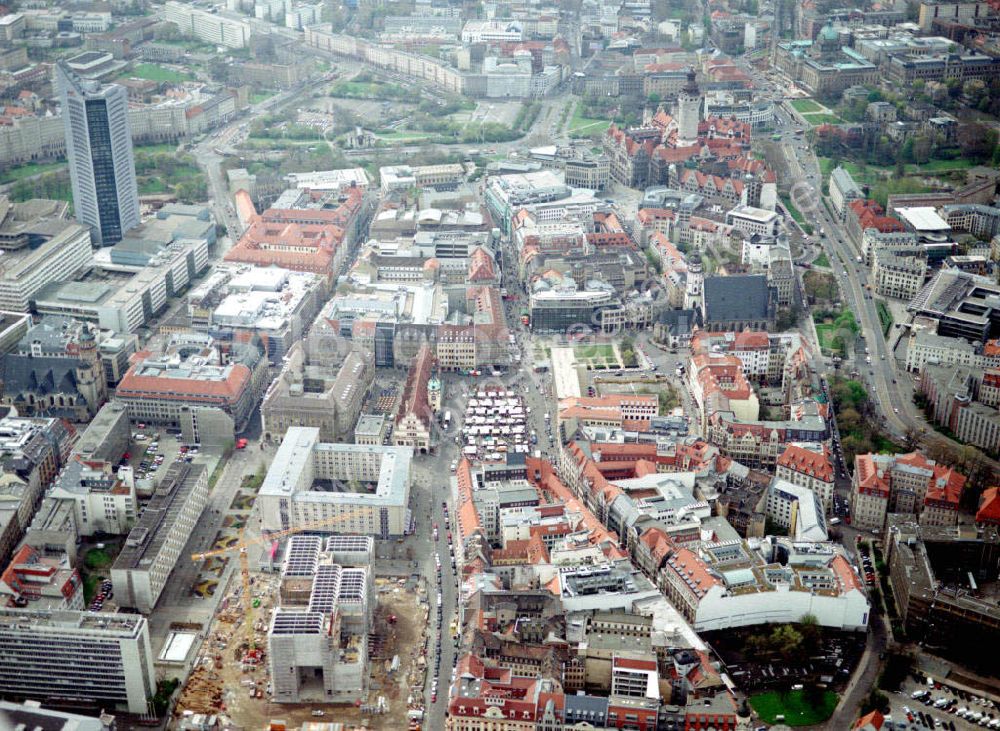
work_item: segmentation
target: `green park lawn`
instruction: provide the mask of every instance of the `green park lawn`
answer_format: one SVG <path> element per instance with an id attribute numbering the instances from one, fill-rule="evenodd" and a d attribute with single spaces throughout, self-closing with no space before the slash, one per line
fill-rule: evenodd
<path id="1" fill-rule="evenodd" d="M 976 165 L 973 161 L 961 158 L 953 159 L 935 159 L 921 164 L 911 163 L 904 165 L 907 176 L 930 175 L 937 175 L 948 172 L 965 170 Z M 895 177 L 895 168 L 886 166 L 868 165 L 862 166 L 852 161 L 842 160 L 839 164 L 849 172 L 857 183 L 861 184 L 874 185 L 883 179 Z M 827 157 L 818 157 L 822 176 L 828 177 L 834 167 L 833 160 Z"/>
<path id="2" fill-rule="evenodd" d="M 817 725 L 828 719 L 835 709 L 838 701 L 836 693 L 824 690 L 820 704 L 814 707 L 808 703 L 803 690 L 789 692 L 784 695 L 774 691 L 751 696 L 749 702 L 762 721 L 770 725 L 775 723 L 778 716 L 784 716 L 783 723 L 792 727 Z"/>
<path id="3" fill-rule="evenodd" d="M 882 300 L 878 300 L 876 303 L 877 312 L 884 334 L 888 334 L 891 329 L 894 322 L 894 319 L 888 306 Z"/>
<path id="4" fill-rule="evenodd" d="M 399 131 L 389 132 L 376 133 L 375 138 L 386 141 L 392 141 L 413 142 L 425 140 L 432 136 L 427 133 Z"/>
<path id="5" fill-rule="evenodd" d="M 833 124 L 841 123 L 843 120 L 839 117 L 835 115 L 826 113 L 812 113 L 810 114 L 803 114 L 804 119 L 810 124 L 814 126 L 818 126 L 826 123 Z"/>
<path id="6" fill-rule="evenodd" d="M 574 346 L 574 354 L 578 360 L 585 360 L 602 361 L 606 363 L 617 363 L 614 353 L 614 349 L 611 344 L 601 343 Z"/>
<path id="7" fill-rule="evenodd" d="M 830 266 L 830 261 L 825 253 L 822 253 L 812 261 L 815 266 L 829 268 Z"/>
<path id="8" fill-rule="evenodd" d="M 96 593 L 102 577 L 106 577 L 115 557 L 112 553 L 105 549 L 99 548 L 92 548 L 86 552 L 83 559 L 82 576 L 83 582 L 85 603 L 89 603 Z"/>
<path id="9" fill-rule="evenodd" d="M 13 182 L 36 175 L 61 169 L 66 166 L 66 162 L 54 162 L 52 163 L 32 163 L 9 168 L 0 173 L 0 184 L 5 184 Z"/>
<path id="10" fill-rule="evenodd" d="M 595 134 L 601 134 L 605 132 L 611 124 L 610 120 L 590 118 L 583 116 L 584 112 L 582 103 L 578 103 L 574 109 L 573 114 L 568 123 L 567 128 L 567 133 L 572 137 L 588 137 Z"/>
<path id="11" fill-rule="evenodd" d="M 810 99 L 796 99 L 790 101 L 791 106 L 797 111 L 801 113 L 809 113 L 822 112 L 825 107 Z"/>
<path id="12" fill-rule="evenodd" d="M 835 321 L 816 322 L 815 327 L 820 346 L 825 351 L 832 353 L 843 355 L 845 334 L 856 333 L 858 326 L 853 313 L 849 310 L 844 310 Z"/>
<path id="13" fill-rule="evenodd" d="M 139 63 L 126 75 L 130 77 L 146 79 L 151 81 L 158 82 L 180 83 L 194 78 L 192 75 L 164 67 L 154 63 Z"/>
<path id="14" fill-rule="evenodd" d="M 177 150 L 177 144 L 163 143 L 162 144 L 144 145 L 135 145 L 134 150 L 137 153 L 145 153 L 149 154 L 164 153 L 169 153 L 174 154 Z"/>
<path id="15" fill-rule="evenodd" d="M 277 93 L 273 91 L 261 91 L 259 92 L 254 92 L 250 94 L 250 103 L 255 105 L 260 103 L 275 95 Z"/>

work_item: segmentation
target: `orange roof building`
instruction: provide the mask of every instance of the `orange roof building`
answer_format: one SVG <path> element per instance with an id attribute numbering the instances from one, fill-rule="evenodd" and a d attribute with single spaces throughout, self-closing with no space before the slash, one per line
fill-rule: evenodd
<path id="1" fill-rule="evenodd" d="M 574 420 L 582 425 L 614 426 L 645 431 L 649 430 L 649 423 L 652 418 L 659 415 L 658 398 L 654 395 L 628 394 L 612 394 L 607 396 L 595 397 L 571 397 L 563 399 L 559 402 L 558 414 L 560 421 Z"/>
<path id="2" fill-rule="evenodd" d="M 983 492 L 976 515 L 976 523 L 984 525 L 993 525 L 1000 526 L 1000 487 L 990 487 Z"/>
<path id="3" fill-rule="evenodd" d="M 213 407 L 232 417 L 237 433 L 243 430 L 257 406 L 267 382 L 267 360 L 255 345 L 250 344 L 240 348 L 241 356 L 223 365 L 221 356 L 213 346 L 194 354 L 187 354 L 170 347 L 165 354 L 152 355 L 148 350 L 132 355 L 132 364 L 117 386 L 116 398 L 127 405 L 131 420 L 180 427 L 182 414 L 189 407 Z"/>
<path id="4" fill-rule="evenodd" d="M 835 469 L 829 447 L 823 444 L 819 451 L 796 444 L 789 444 L 779 457 L 776 466 L 776 476 L 789 482 L 809 489 L 820 498 L 827 513 L 831 513 L 835 476 Z"/>
<path id="5" fill-rule="evenodd" d="M 14 554 L 6 569 L 0 575 L 0 606 L 19 608 L 55 610 L 84 610 L 83 583 L 78 571 L 74 568 L 65 554 L 58 558 L 45 557 L 33 546 L 25 544 L 21 546 Z"/>
<path id="6" fill-rule="evenodd" d="M 343 263 L 346 252 L 357 235 L 363 203 L 363 191 L 359 188 L 349 188 L 337 198 L 335 208 L 320 207 L 314 208 L 268 209 L 258 215 L 245 191 L 237 192 L 237 209 L 241 219 L 246 221 L 246 228 L 240 239 L 225 255 L 225 260 L 262 266 L 277 266 L 293 270 L 316 273 L 332 279 Z"/>
<path id="7" fill-rule="evenodd" d="M 852 509 L 852 524 L 860 528 L 882 530 L 888 512 L 916 514 L 922 525 L 939 526 L 953 526 L 957 524 L 960 499 L 966 483 L 966 477 L 955 469 L 938 463 L 918 451 L 900 455 L 864 454 L 856 456 L 851 495 Z"/>
<path id="8" fill-rule="evenodd" d="M 433 415 L 428 396 L 428 387 L 433 361 L 433 356 L 429 343 L 423 343 L 411 364 L 403 391 L 401 405 L 397 413 L 393 436 L 394 444 L 398 446 L 409 446 L 422 453 L 427 453 L 431 446 L 431 430 L 433 423 Z"/>

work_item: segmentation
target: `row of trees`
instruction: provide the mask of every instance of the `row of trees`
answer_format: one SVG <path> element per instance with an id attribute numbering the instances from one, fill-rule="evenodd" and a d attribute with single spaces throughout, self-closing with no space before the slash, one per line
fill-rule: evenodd
<path id="1" fill-rule="evenodd" d="M 743 653 L 745 657 L 782 659 L 787 662 L 816 654 L 821 649 L 822 639 L 822 631 L 815 616 L 806 613 L 797 624 L 763 625 L 759 633 L 752 633 L 744 640 Z"/>
<path id="2" fill-rule="evenodd" d="M 830 392 L 835 408 L 845 461 L 852 465 L 855 455 L 901 448 L 887 439 L 881 430 L 880 423 L 881 419 L 863 386 L 860 382 L 837 376 L 830 382 Z"/>
<path id="3" fill-rule="evenodd" d="M 910 163 L 925 163 L 932 159 L 968 159 L 980 164 L 987 163 L 1000 164 L 1000 150 L 996 131 L 980 123 L 965 123 L 959 125 L 954 142 L 946 140 L 942 135 L 919 131 L 900 144 L 876 128 L 865 128 L 860 139 L 842 134 L 816 134 L 814 143 L 817 154 L 837 160 L 846 159 L 859 163 L 881 166 Z M 902 168 L 897 168 L 896 175 L 902 174 Z"/>

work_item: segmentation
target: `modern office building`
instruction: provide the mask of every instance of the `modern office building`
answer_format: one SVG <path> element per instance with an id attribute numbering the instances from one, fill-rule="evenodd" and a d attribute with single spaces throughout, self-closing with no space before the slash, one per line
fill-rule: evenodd
<path id="1" fill-rule="evenodd" d="M 236 49 L 244 48 L 249 44 L 251 33 L 250 23 L 240 17 L 230 13 L 218 13 L 216 8 L 207 9 L 172 0 L 163 6 L 163 18 L 168 22 L 175 24 L 182 35 L 195 38 L 213 45 Z"/>
<path id="2" fill-rule="evenodd" d="M 268 635 L 269 660 L 274 684 L 273 700 L 277 702 L 352 701 L 364 697 L 367 686 L 368 666 L 367 640 L 376 603 L 370 565 L 374 545 L 370 537 L 352 536 L 333 536 L 325 542 L 319 536 L 300 535 L 290 538 L 281 574 L 281 606 L 274 614 Z"/>
<path id="3" fill-rule="evenodd" d="M 47 285 L 68 280 L 91 267 L 93 256 L 90 231 L 68 219 L 68 206 L 65 202 L 39 199 L 18 203 L 12 202 L 6 195 L 0 195 L 0 248 L 3 252 L 0 262 L 0 309 L 13 312 L 27 312 L 36 293 Z"/>
<path id="4" fill-rule="evenodd" d="M 57 66 L 57 79 L 60 88 L 75 212 L 78 219 L 90 228 L 93 240 L 103 245 L 112 245 L 121 240 L 124 232 L 140 223 L 138 194 L 128 111 L 128 97 L 125 88 L 116 84 L 105 85 L 81 79 L 64 63 Z"/>
<path id="5" fill-rule="evenodd" d="M 0 693 L 7 699 L 34 699 L 50 703 L 59 702 L 83 703 L 142 715 L 148 711 L 148 700 L 156 691 L 156 680 L 147 622 L 144 617 L 132 614 L 106 614 L 66 611 L 55 612 L 0 608 L 0 655 L 5 659 L 0 665 Z"/>
<path id="6" fill-rule="evenodd" d="M 918 525 L 910 516 L 889 514 L 885 546 L 885 559 L 896 605 L 906 631 L 938 654 L 960 661 L 965 665 L 985 669 L 992 663 L 992 657 L 983 648 L 994 647 L 1000 638 L 1000 610 L 992 598 L 995 594 L 997 569 L 1000 564 L 1000 536 L 995 525 L 941 527 Z"/>
<path id="7" fill-rule="evenodd" d="M 403 535 L 409 526 L 408 501 L 413 448 L 324 443 L 319 441 L 319 429 L 312 427 L 290 427 L 273 459 L 258 496 L 263 530 L 272 531 L 317 524 L 316 531 L 378 536 L 384 538 Z"/>
<path id="8" fill-rule="evenodd" d="M 115 718 L 110 714 L 103 714 L 98 718 L 51 709 L 42 708 L 39 702 L 30 700 L 20 704 L 0 700 L 0 725 L 7 723 L 11 728 L 30 729 L 45 729 L 49 731 L 112 731 Z"/>
<path id="9" fill-rule="evenodd" d="M 152 612 L 171 572 L 179 560 L 182 552 L 204 509 L 208 495 L 208 470 L 202 465 L 175 462 L 169 469 L 144 511 L 139 521 L 129 534 L 122 550 L 111 569 L 111 576 L 119 604 L 146 613 Z"/>

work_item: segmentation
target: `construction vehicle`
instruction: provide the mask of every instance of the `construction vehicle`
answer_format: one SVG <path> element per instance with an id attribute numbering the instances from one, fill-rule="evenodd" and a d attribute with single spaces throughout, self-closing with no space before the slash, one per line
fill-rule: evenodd
<path id="1" fill-rule="evenodd" d="M 245 528 L 241 530 L 237 542 L 230 546 L 210 551 L 191 554 L 191 560 L 195 563 L 211 558 L 238 552 L 239 556 L 242 586 L 240 601 L 243 607 L 243 620 L 247 635 L 247 652 L 251 660 L 255 660 L 258 654 L 254 637 L 253 608 L 260 606 L 260 601 L 252 599 L 248 554 L 247 549 L 252 546 L 264 544 L 301 533 L 329 529 L 360 512 L 356 509 L 335 517 L 303 524 L 299 526 L 249 539 L 245 538 Z"/>

